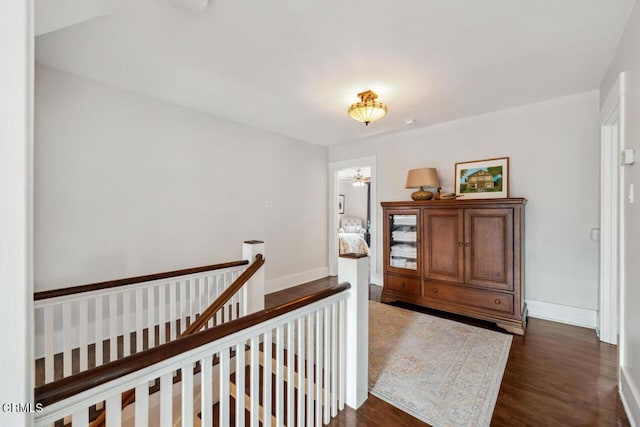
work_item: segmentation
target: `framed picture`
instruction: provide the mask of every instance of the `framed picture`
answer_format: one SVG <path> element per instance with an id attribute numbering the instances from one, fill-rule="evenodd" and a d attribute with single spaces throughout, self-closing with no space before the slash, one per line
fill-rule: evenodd
<path id="1" fill-rule="evenodd" d="M 455 163 L 455 194 L 460 200 L 469 199 L 500 198 L 507 198 L 509 195 L 508 188 L 509 166 L 509 157 L 463 162 Z"/>
<path id="2" fill-rule="evenodd" d="M 337 202 L 338 208 L 338 213 L 340 214 L 344 214 L 344 210 L 345 196 L 341 194 L 339 194 L 338 197 L 338 204 Z"/>

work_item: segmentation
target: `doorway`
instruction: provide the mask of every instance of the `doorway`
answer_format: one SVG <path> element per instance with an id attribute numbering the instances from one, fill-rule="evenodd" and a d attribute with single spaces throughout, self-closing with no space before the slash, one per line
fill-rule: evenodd
<path id="1" fill-rule="evenodd" d="M 339 251 L 338 231 L 341 227 L 341 219 L 355 219 L 356 224 L 360 220 L 362 229 L 362 236 L 367 242 L 370 261 L 370 281 L 375 283 L 376 271 L 376 249 L 378 245 L 377 221 L 376 160 L 375 156 L 360 158 L 329 163 L 329 201 L 328 205 L 329 233 L 328 239 L 329 245 L 329 275 L 334 276 L 338 274 L 337 268 Z M 364 181 L 364 185 L 353 185 L 360 180 Z M 362 179 L 356 179 L 358 168 Z"/>

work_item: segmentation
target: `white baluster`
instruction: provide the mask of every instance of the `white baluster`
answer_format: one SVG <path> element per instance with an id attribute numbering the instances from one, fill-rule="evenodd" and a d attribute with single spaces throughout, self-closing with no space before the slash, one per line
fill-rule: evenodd
<path id="1" fill-rule="evenodd" d="M 135 294 L 125 291 L 123 294 L 123 326 L 122 330 L 123 342 L 123 358 L 131 354 L 130 342 L 131 320 L 132 313 L 131 306 L 131 300 L 132 296 L 135 300 Z"/>
<path id="2" fill-rule="evenodd" d="M 259 335 L 251 338 L 250 347 L 250 415 L 250 427 L 259 427 Z M 265 417 L 265 424 L 269 418 Z"/>
<path id="3" fill-rule="evenodd" d="M 324 319 L 323 338 L 323 359 L 324 363 L 323 368 L 323 395 L 322 399 L 323 411 L 323 420 L 324 424 L 328 424 L 330 419 L 329 414 L 330 405 L 329 398 L 330 383 L 329 382 L 331 351 L 329 342 L 330 328 L 330 306 L 325 306 L 323 315 Z"/>
<path id="4" fill-rule="evenodd" d="M 170 314 L 169 318 L 170 326 L 170 337 L 171 338 L 167 339 L 172 341 L 176 339 L 176 328 L 177 310 L 176 283 L 172 281 L 169 286 L 169 298 Z"/>
<path id="5" fill-rule="evenodd" d="M 283 332 L 284 326 L 280 324 L 277 328 L 276 337 L 276 413 L 276 421 L 279 426 L 284 425 L 284 371 L 284 341 Z"/>
<path id="6" fill-rule="evenodd" d="M 54 347 L 54 306 L 44 306 L 44 346 L 45 368 L 45 384 L 54 381 L 54 356 L 55 352 Z"/>
<path id="7" fill-rule="evenodd" d="M 73 346 L 72 341 L 72 330 L 71 321 L 72 307 L 71 303 L 62 303 L 62 311 L 63 327 L 62 331 L 63 335 L 63 376 L 68 378 L 72 373 L 72 350 Z"/>
<path id="8" fill-rule="evenodd" d="M 218 275 L 216 278 L 216 297 L 217 297 L 223 292 L 225 285 L 226 278 L 226 274 L 222 275 Z M 223 321 L 224 317 L 224 307 L 216 313 L 216 325 L 220 325 Z"/>
<path id="9" fill-rule="evenodd" d="M 340 350 L 338 347 L 338 327 L 337 323 L 338 319 L 338 304 L 334 303 L 331 306 L 331 390 L 331 417 L 336 417 L 338 410 L 337 404 L 338 392 L 337 386 L 338 362 L 338 355 Z"/>
<path id="10" fill-rule="evenodd" d="M 95 367 L 99 366 L 103 364 L 103 350 L 104 352 L 103 343 L 104 332 L 103 315 L 103 306 L 104 300 L 102 296 L 95 297 L 95 318 L 94 316 L 95 324 Z"/>
<path id="11" fill-rule="evenodd" d="M 208 285 L 208 277 L 204 277 L 199 279 L 199 301 L 198 314 L 201 315 L 208 306 L 206 302 L 207 289 Z"/>
<path id="12" fill-rule="evenodd" d="M 122 427 L 122 418 L 121 397 L 120 392 L 106 399 L 106 427 Z"/>
<path id="13" fill-rule="evenodd" d="M 218 426 L 229 426 L 229 418 L 230 410 L 229 406 L 230 398 L 230 360 L 229 349 L 225 348 L 220 353 L 219 357 L 220 363 L 219 362 L 220 382 L 219 422 Z"/>
<path id="14" fill-rule="evenodd" d="M 294 361 L 295 347 L 294 343 L 295 331 L 295 325 L 294 321 L 290 321 L 287 326 L 287 349 L 286 347 L 287 355 L 287 405 L 287 423 L 293 426 L 295 402 L 295 370 Z"/>
<path id="15" fill-rule="evenodd" d="M 188 290 L 189 297 L 188 298 L 188 303 L 189 322 L 190 324 L 194 322 L 197 311 L 197 301 L 196 297 L 197 295 L 196 288 L 197 280 L 198 279 L 194 278 L 187 281 L 189 285 Z"/>
<path id="16" fill-rule="evenodd" d="M 155 287 L 148 287 L 147 290 L 147 310 L 148 318 L 147 322 L 148 342 L 148 348 L 152 348 L 155 347 L 155 312 L 156 308 L 155 301 Z"/>
<path id="17" fill-rule="evenodd" d="M 159 345 L 163 344 L 167 342 L 167 334 L 166 325 L 167 321 L 166 316 L 166 299 L 167 285 L 163 284 L 159 286 L 158 301 L 158 314 L 159 336 Z"/>
<path id="18" fill-rule="evenodd" d="M 212 384 L 213 368 L 212 370 L 213 357 L 211 355 L 204 357 L 201 361 L 201 426 L 213 426 L 213 395 Z"/>
<path id="19" fill-rule="evenodd" d="M 143 289 L 139 288 L 136 291 L 135 311 L 136 337 L 136 353 L 143 351 L 143 333 L 145 326 L 145 320 L 143 304 Z"/>
<path id="20" fill-rule="evenodd" d="M 235 398 L 236 406 L 236 427 L 245 427 L 245 348 L 245 343 L 243 342 L 236 345 L 236 400 Z"/>
<path id="21" fill-rule="evenodd" d="M 273 331 L 272 329 L 264 333 L 263 338 L 263 415 L 264 425 L 271 426 L 271 422 L 267 421 L 271 419 L 272 409 L 272 341 L 273 343 L 272 335 Z"/>
<path id="22" fill-rule="evenodd" d="M 79 344 L 80 372 L 84 371 L 88 369 L 88 322 L 88 299 L 83 299 L 78 302 L 79 312 L 79 323 L 78 330 L 79 340 Z"/>
<path id="23" fill-rule="evenodd" d="M 324 341 L 324 354 L 323 358 L 324 362 L 323 391 L 324 395 L 322 398 L 322 403 L 324 411 L 324 419 L 323 417 L 324 424 L 329 424 L 329 380 L 331 371 L 329 370 L 331 361 L 331 348 L 329 344 L 329 337 L 331 333 L 331 306 L 326 305 L 324 309 L 324 327 L 323 331 Z"/>
<path id="24" fill-rule="evenodd" d="M 193 377 L 193 364 L 190 362 L 182 366 L 181 372 L 182 376 L 181 380 L 182 386 L 182 413 L 181 415 L 183 427 L 193 427 L 193 418 L 194 414 L 193 405 L 194 402 L 193 387 L 194 382 Z"/>
<path id="25" fill-rule="evenodd" d="M 149 423 L 149 388 L 146 382 L 142 384 L 135 387 L 135 427 L 147 427 Z"/>
<path id="26" fill-rule="evenodd" d="M 179 283 L 180 299 L 180 328 L 178 334 L 180 334 L 186 329 L 187 325 L 188 308 L 187 291 L 188 282 L 183 281 Z"/>
<path id="27" fill-rule="evenodd" d="M 72 427 L 89 427 L 89 422 L 88 409 L 83 407 L 84 408 L 80 408 L 73 412 L 72 417 Z"/>
<path id="28" fill-rule="evenodd" d="M 310 313 L 307 317 L 307 335 L 308 339 L 307 366 L 307 385 L 306 390 L 307 396 L 307 426 L 312 426 L 314 422 L 314 353 L 314 335 L 315 331 L 314 324 L 314 315 Z"/>
<path id="29" fill-rule="evenodd" d="M 323 314 L 321 309 L 318 309 L 316 313 L 316 330 L 315 334 L 316 342 L 316 355 L 315 378 L 315 384 L 316 388 L 315 393 L 315 425 L 318 426 L 322 425 L 322 377 L 323 355 L 322 343 L 323 327 Z"/>
<path id="30" fill-rule="evenodd" d="M 298 320 L 297 336 L 298 342 L 298 382 L 297 386 L 298 390 L 298 419 L 297 426 L 304 426 L 305 416 L 305 377 L 306 379 L 305 370 L 305 338 L 306 334 L 305 327 L 305 319 L 302 315 Z"/>
<path id="31" fill-rule="evenodd" d="M 118 335 L 117 324 L 117 294 L 111 294 L 109 297 L 109 337 L 110 341 L 109 354 L 109 361 L 113 361 L 118 358 L 117 347 L 118 349 L 117 340 Z"/>
<path id="32" fill-rule="evenodd" d="M 209 277 L 208 284 L 208 290 L 207 307 L 214 301 L 216 297 L 217 285 L 217 275 L 213 275 Z M 209 320 L 208 325 L 209 327 L 213 327 L 215 324 L 215 316 Z"/>
<path id="33" fill-rule="evenodd" d="M 161 427 L 172 427 L 173 421 L 173 417 L 172 413 L 173 407 L 173 380 L 172 371 L 161 376 L 160 381 L 160 419 Z"/>

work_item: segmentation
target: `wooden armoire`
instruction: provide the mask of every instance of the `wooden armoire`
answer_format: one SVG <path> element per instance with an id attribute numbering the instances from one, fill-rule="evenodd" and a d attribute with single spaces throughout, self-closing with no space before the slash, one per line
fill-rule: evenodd
<path id="1" fill-rule="evenodd" d="M 524 207 L 527 200 L 520 198 L 501 199 L 444 200 L 397 202 L 383 202 L 384 226 L 384 288 L 382 294 L 382 302 L 401 301 L 494 322 L 500 327 L 514 334 L 524 335 L 526 327 L 526 305 L 524 301 Z"/>

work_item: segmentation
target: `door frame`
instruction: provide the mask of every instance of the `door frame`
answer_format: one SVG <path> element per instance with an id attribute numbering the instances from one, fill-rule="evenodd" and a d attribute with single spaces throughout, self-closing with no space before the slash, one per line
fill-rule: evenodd
<path id="1" fill-rule="evenodd" d="M 608 95 L 600 111 L 601 138 L 600 151 L 600 240 L 598 326 L 597 331 L 601 341 L 613 344 L 619 343 L 618 335 L 621 331 L 620 319 L 621 309 L 620 299 L 624 277 L 624 270 L 622 262 L 624 258 L 624 200 L 623 196 L 624 182 L 623 170 L 620 163 L 620 153 L 624 146 L 624 116 L 625 74 L 621 73 Z"/>
<path id="2" fill-rule="evenodd" d="M 12 352 L 4 351 L 0 357 L 0 378 L 10 387 L 0 387 L 0 402 L 34 405 L 33 394 L 34 379 L 33 356 L 33 188 L 34 176 L 33 172 L 34 40 L 34 24 L 33 0 L 20 1 L 5 1 L 0 3 L 0 55 L 3 60 L 3 77 L 0 82 L 0 194 L 0 281 L 3 285 L 3 296 L 0 302 L 0 321 L 5 325 L 12 325 L 3 329 L 3 339 L 12 346 Z M 2 422 L 15 426 L 33 425 L 33 414 L 27 411 L 2 412 Z"/>
<path id="3" fill-rule="evenodd" d="M 328 252 L 329 276 L 336 276 L 338 273 L 338 246 L 337 233 L 339 221 L 338 220 L 337 204 L 338 186 L 338 172 L 344 169 L 365 166 L 369 166 L 371 170 L 370 193 L 371 219 L 371 237 L 369 250 L 370 264 L 370 279 L 372 283 L 376 283 L 381 282 L 377 279 L 377 249 L 379 246 L 380 233 L 378 229 L 378 212 L 380 209 L 377 202 L 377 185 L 376 156 L 369 156 L 328 163 L 328 172 L 329 176 L 328 183 L 329 187 L 328 192 L 328 242 L 329 248 Z"/>

